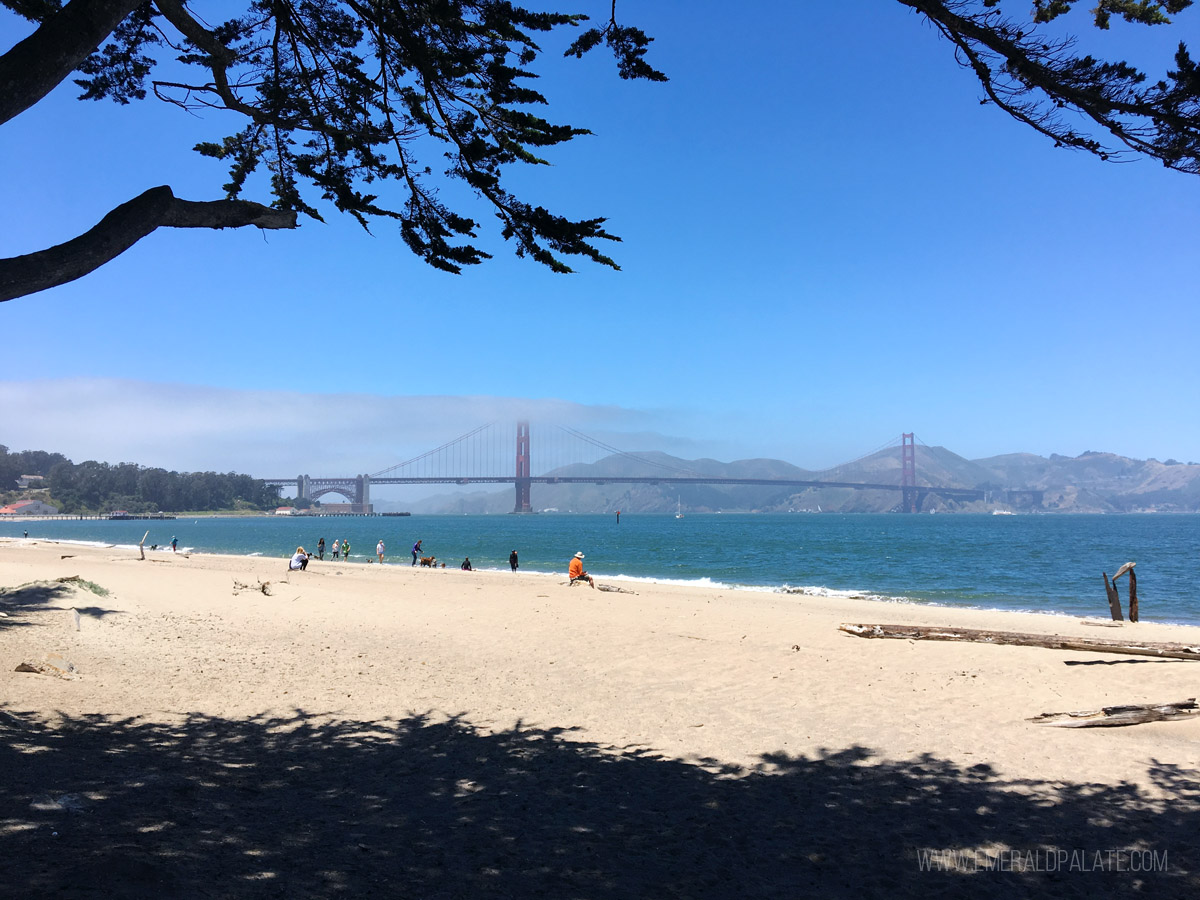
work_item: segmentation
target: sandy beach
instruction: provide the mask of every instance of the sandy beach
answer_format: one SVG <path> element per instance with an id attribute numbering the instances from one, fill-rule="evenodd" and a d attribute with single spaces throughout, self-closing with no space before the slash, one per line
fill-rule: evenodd
<path id="1" fill-rule="evenodd" d="M 1039 713 L 1187 699 L 1197 695 L 1200 663 L 1026 647 L 858 639 L 837 631 L 841 622 L 947 625 L 1038 633 L 1200 643 L 1200 629 L 1147 624 L 1095 627 L 1075 618 L 627 583 L 637 594 L 598 591 L 549 576 L 320 562 L 287 575 L 285 559 L 153 553 L 5 539 L 0 542 L 0 771 L 0 893 L 26 897 L 311 897 L 375 895 L 405 897 L 580 897 L 1123 896 L 1140 889 L 1177 897 L 1200 886 L 1194 824 L 1200 811 L 1200 720 L 1085 729 L 1049 728 L 1026 721 Z M 75 665 L 72 678 L 13 670 L 49 654 Z"/>

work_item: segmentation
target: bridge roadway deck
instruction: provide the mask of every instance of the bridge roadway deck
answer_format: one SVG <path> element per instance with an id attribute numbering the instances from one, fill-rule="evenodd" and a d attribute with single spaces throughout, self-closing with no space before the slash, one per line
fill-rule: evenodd
<path id="1" fill-rule="evenodd" d="M 904 491 L 903 485 L 847 482 L 782 479 L 686 476 L 672 477 L 645 476 L 637 477 L 532 476 L 527 479 L 532 484 L 611 484 L 686 485 L 737 485 L 781 487 L 844 488 L 863 490 Z M 384 485 L 441 484 L 515 484 L 519 479 L 512 475 L 463 477 L 447 476 L 421 477 L 382 477 L 369 479 L 371 486 Z M 920 494 L 935 493 L 943 496 L 980 500 L 984 499 L 984 491 L 978 489 L 952 488 L 919 485 L 911 489 Z M 352 483 L 354 478 L 309 477 L 309 483 L 316 487 Z M 262 479 L 269 484 L 295 484 L 295 477 L 283 479 Z"/>

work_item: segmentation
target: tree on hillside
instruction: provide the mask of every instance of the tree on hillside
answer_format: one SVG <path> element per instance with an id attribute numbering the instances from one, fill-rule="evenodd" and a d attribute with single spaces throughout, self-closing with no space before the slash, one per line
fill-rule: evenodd
<path id="1" fill-rule="evenodd" d="M 0 302 L 85 276 L 160 226 L 295 228 L 301 215 L 319 219 L 318 202 L 355 217 L 365 228 L 374 219 L 396 220 L 407 246 L 430 265 L 455 273 L 488 257 L 476 243 L 479 224 L 442 201 L 436 189 L 447 180 L 465 183 L 493 213 L 518 252 L 563 273 L 570 270 L 563 257 L 579 256 L 614 267 L 597 242 L 616 239 L 598 218 L 571 220 L 517 198 L 503 186 L 502 177 L 514 163 L 539 164 L 541 150 L 587 132 L 537 115 L 545 98 L 530 85 L 540 50 L 532 35 L 583 25 L 582 14 L 531 12 L 503 0 L 250 0 L 244 16 L 213 26 L 180 0 L 0 0 L 2 4 L 38 27 L 0 57 L 0 125 L 35 104 L 74 73 L 84 99 L 141 100 L 150 94 L 184 109 L 211 108 L 236 113 L 244 125 L 237 133 L 195 148 L 230 165 L 225 200 L 179 200 L 167 186 L 155 187 L 113 210 L 93 230 L 54 248 L 0 261 Z M 1200 175 L 1200 72 L 1181 41 L 1163 76 L 1154 81 L 1132 64 L 1078 55 L 1073 39 L 1049 35 L 1049 24 L 1076 11 L 1077 0 L 1022 0 L 1019 17 L 1001 10 L 1002 0 L 897 0 L 929 21 L 981 83 L 984 102 L 995 106 L 1062 146 L 1085 150 L 1107 160 L 1135 150 L 1182 172 Z M 581 30 L 566 53 L 577 57 L 604 43 L 614 52 L 622 78 L 664 79 L 644 58 L 651 39 L 638 29 L 618 24 L 615 0 L 605 24 Z M 1136 25 L 1168 26 L 1193 0 L 1091 0 L 1092 25 L 1107 30 L 1115 17 Z M 431 148 L 448 160 L 442 173 L 429 165 Z M 241 199 L 255 190 L 270 204 Z M 162 64 L 155 54 L 174 54 L 175 62 Z"/>
<path id="2" fill-rule="evenodd" d="M 569 219 L 522 200 L 506 189 L 503 176 L 513 164 L 541 164 L 541 150 L 588 133 L 585 129 L 551 122 L 536 112 L 546 99 L 531 85 L 540 49 L 533 35 L 582 25 L 586 15 L 530 11 L 502 0 L 250 0 L 242 16 L 211 26 L 199 14 L 203 4 L 171 0 L 2 0 L 1 4 L 37 25 L 33 33 L 0 56 L 0 125 L 34 105 L 75 72 L 82 98 L 128 103 L 151 95 L 186 110 L 219 109 L 240 115 L 242 130 L 194 149 L 229 164 L 229 180 L 222 200 L 193 201 L 176 198 L 168 186 L 153 187 L 111 211 L 90 231 L 57 247 L 0 261 L 0 301 L 76 280 L 107 262 L 160 226 L 296 228 L 299 216 L 321 219 L 316 204 L 322 200 L 366 227 L 373 218 L 396 220 L 407 247 L 429 264 L 454 273 L 489 256 L 475 245 L 479 224 L 439 199 L 438 181 L 463 181 L 499 219 L 503 236 L 515 243 L 516 251 L 560 272 L 570 271 L 563 257 L 579 256 L 616 268 L 597 242 L 617 239 L 604 229 L 604 218 Z M 601 26 L 581 29 L 567 53 L 578 57 L 604 43 L 615 54 L 621 78 L 666 79 L 643 59 L 650 41 L 640 30 L 619 24 L 614 16 Z M 270 194 L 270 205 L 241 198 L 254 189 Z M 399 189 L 395 200 L 383 197 L 389 183 Z"/>

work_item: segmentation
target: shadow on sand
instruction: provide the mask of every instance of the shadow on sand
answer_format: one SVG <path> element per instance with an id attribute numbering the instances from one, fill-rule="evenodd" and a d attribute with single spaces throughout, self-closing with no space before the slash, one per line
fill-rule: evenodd
<path id="1" fill-rule="evenodd" d="M 0 611 L 6 614 L 0 618 L 0 629 L 16 627 L 37 626 L 35 622 L 29 620 L 30 614 L 44 610 L 60 609 L 65 611 L 74 608 L 83 616 L 99 619 L 120 611 L 93 605 L 84 605 L 85 600 L 90 604 L 97 596 L 85 587 L 90 583 L 71 578 L 60 581 L 40 581 L 9 588 L 0 587 Z"/>
<path id="2" fill-rule="evenodd" d="M 0 885 L 22 897 L 567 897 L 574 898 L 988 896 L 1117 897 L 1140 889 L 1164 897 L 1196 896 L 1198 867 L 1195 835 L 1200 798 L 1196 771 L 1156 765 L 1150 775 L 1175 798 L 1159 804 L 1135 786 L 1007 782 L 983 764 L 965 768 L 932 757 L 885 761 L 859 746 L 808 757 L 771 755 L 752 771 L 680 761 L 635 748 L 606 747 L 576 739 L 569 730 L 518 726 L 500 733 L 482 732 L 463 720 L 437 721 L 418 715 L 391 722 L 331 722 L 304 714 L 236 721 L 195 715 L 176 726 L 92 715 L 47 720 L 9 709 L 0 712 Z M 923 850 L 979 850 L 978 857 L 957 858 L 958 871 L 934 871 L 952 860 Z M 969 864 L 1006 848 L 998 871 Z M 1087 854 L 1066 859 L 1047 850 Z"/>

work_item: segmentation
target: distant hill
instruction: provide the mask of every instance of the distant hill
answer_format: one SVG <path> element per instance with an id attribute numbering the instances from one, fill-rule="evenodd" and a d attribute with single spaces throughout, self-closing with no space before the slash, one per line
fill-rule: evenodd
<path id="1" fill-rule="evenodd" d="M 1077 457 L 1016 453 L 970 461 L 942 447 L 916 446 L 917 485 L 976 489 L 990 492 L 987 500 L 965 502 L 928 493 L 921 511 L 966 512 L 1032 508 L 1024 497 L 1011 508 L 1005 500 L 1007 490 L 1043 491 L 1041 512 L 1200 512 L 1200 465 L 1175 461 L 1135 460 L 1114 454 L 1089 451 Z M 897 508 L 901 496 L 896 491 L 720 485 L 673 486 L 669 485 L 593 484 L 532 485 L 532 507 L 566 513 L 669 513 L 679 504 L 685 512 L 886 512 Z M 775 459 L 754 459 L 725 462 L 709 459 L 685 460 L 654 451 L 609 456 L 594 463 L 566 466 L 547 474 L 562 477 L 665 477 L 690 474 L 723 477 L 840 481 L 900 485 L 901 465 L 898 451 L 891 448 L 831 470 L 815 473 Z M 509 488 L 437 495 L 408 506 L 416 513 L 501 514 L 513 511 L 514 492 Z"/>

